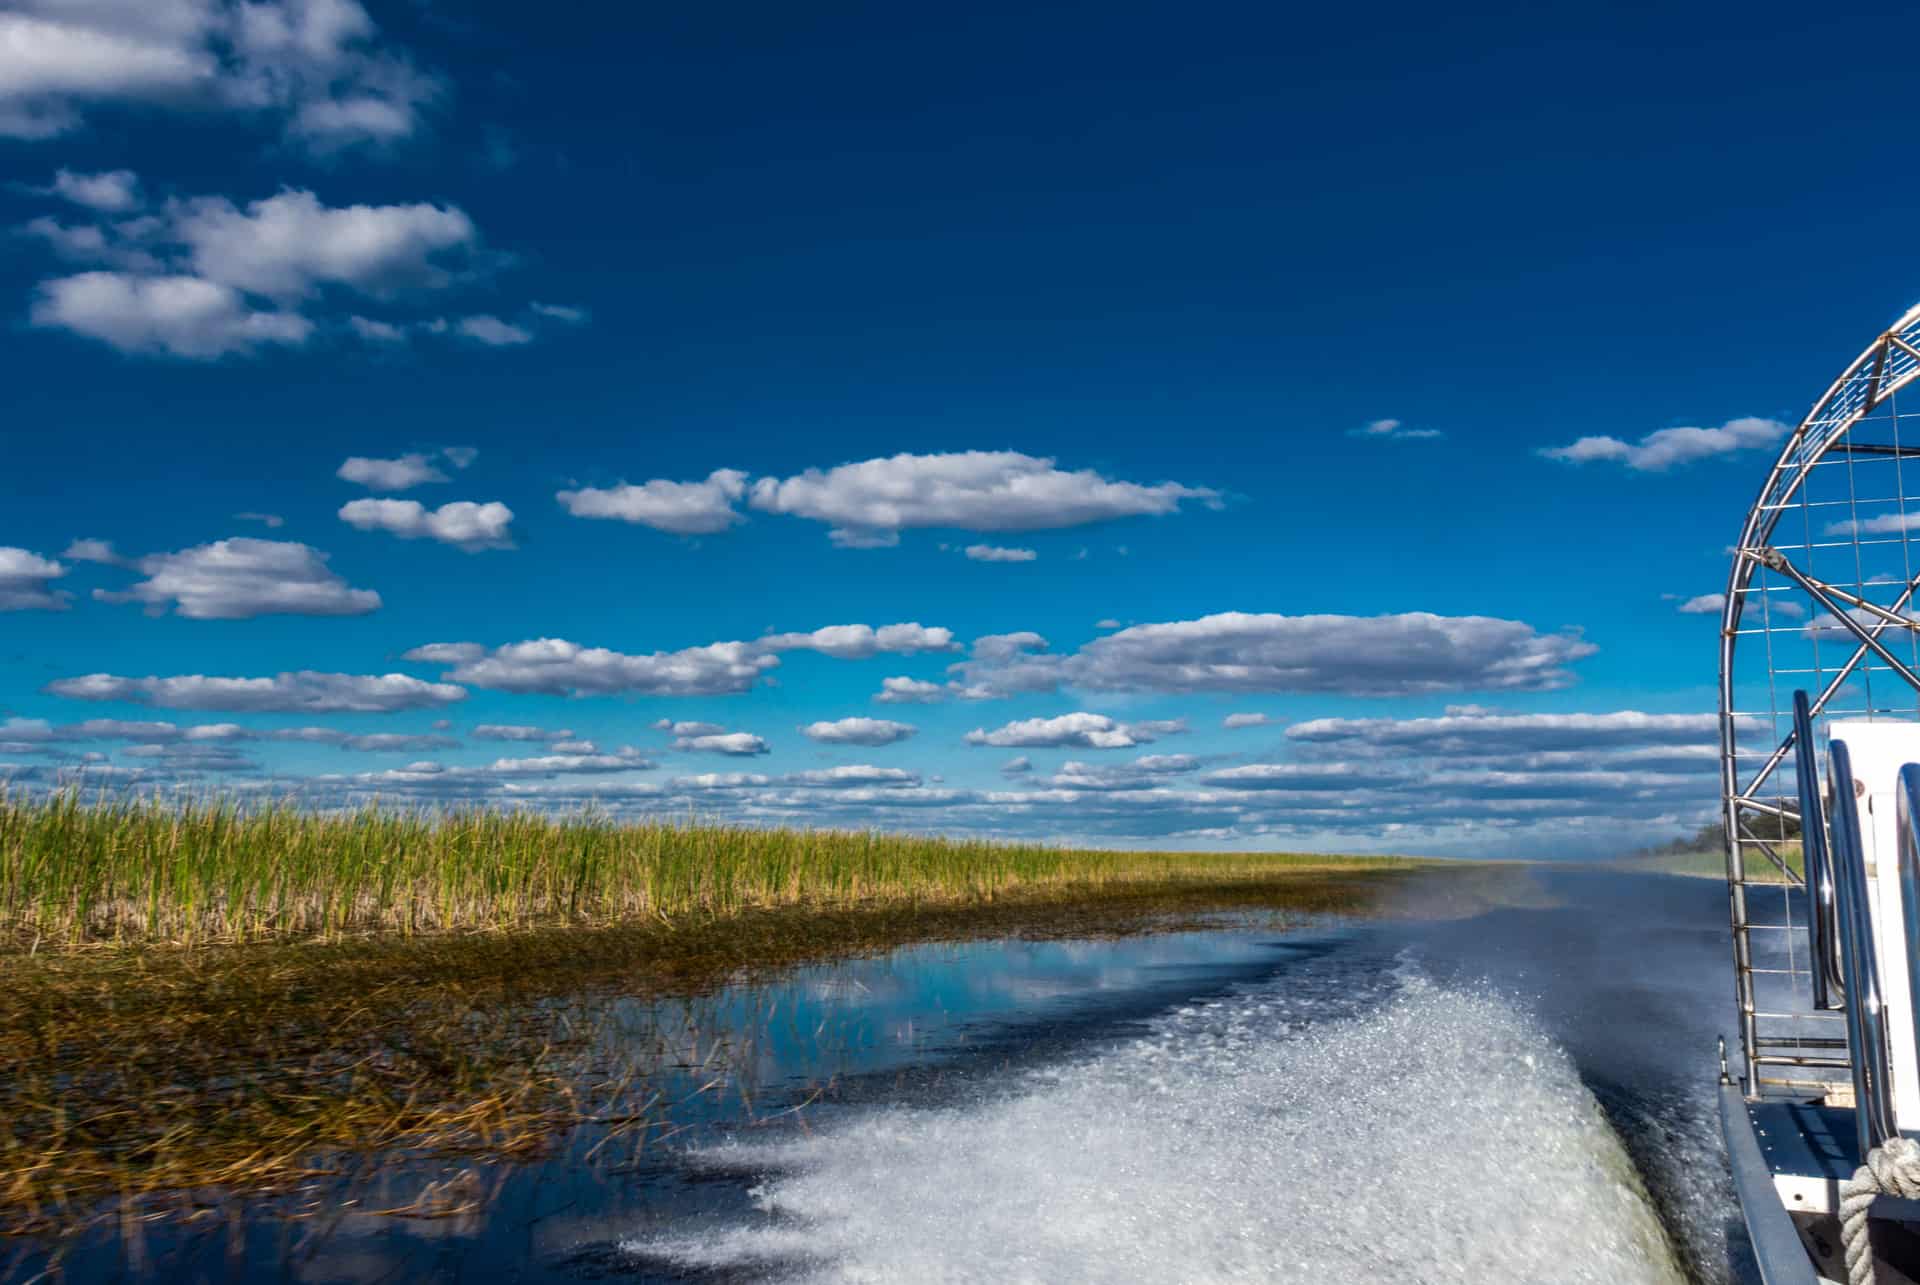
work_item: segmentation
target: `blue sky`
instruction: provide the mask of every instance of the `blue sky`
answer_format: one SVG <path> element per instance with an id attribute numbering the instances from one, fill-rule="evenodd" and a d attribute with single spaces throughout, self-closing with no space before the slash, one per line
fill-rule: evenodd
<path id="1" fill-rule="evenodd" d="M 0 308 L 10 320 L 0 518 L 0 765 L 13 782 L 295 794 L 316 804 L 482 802 L 1149 845 L 1554 853 L 1611 851 L 1695 825 L 1711 812 L 1715 616 L 1679 608 L 1725 583 L 1724 552 L 1780 438 L 1848 358 L 1920 294 L 1910 247 L 1914 181 L 1885 158 L 1903 120 L 1911 16 L 1897 9 L 1377 8 L 1356 15 L 1252 5 L 604 6 L 554 18 L 516 6 L 305 0 L 0 1 Z"/>

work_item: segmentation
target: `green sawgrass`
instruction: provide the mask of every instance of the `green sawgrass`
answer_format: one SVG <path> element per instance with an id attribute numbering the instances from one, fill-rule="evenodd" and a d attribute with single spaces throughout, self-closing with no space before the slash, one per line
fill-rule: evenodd
<path id="1" fill-rule="evenodd" d="M 373 807 L 347 814 L 320 814 L 284 804 L 244 808 L 233 802 L 0 794 L 0 948 L 36 950 L 94 945 L 211 944 L 521 931 L 570 925 L 596 926 L 787 907 L 838 909 L 905 903 L 952 906 L 1023 896 L 1263 881 L 1283 874 L 1411 867 L 1408 859 L 1290 854 L 1120 852 L 880 833 L 622 821 L 589 812 L 568 816 L 483 809 L 425 812 Z"/>

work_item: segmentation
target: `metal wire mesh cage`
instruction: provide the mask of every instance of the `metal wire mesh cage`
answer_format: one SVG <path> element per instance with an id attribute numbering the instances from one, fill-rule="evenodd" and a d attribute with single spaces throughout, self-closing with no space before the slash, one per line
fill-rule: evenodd
<path id="1" fill-rule="evenodd" d="M 1920 388 L 1913 389 L 1903 415 L 1900 394 L 1920 373 L 1920 310 L 1917 306 L 1873 342 L 1840 376 L 1791 435 L 1748 514 L 1736 546 L 1722 616 L 1720 708 L 1722 794 L 1739 1009 L 1750 1090 L 1795 1095 L 1831 1092 L 1850 1079 L 1844 1021 L 1828 988 L 1816 983 L 1811 962 L 1793 701 L 1796 690 L 1807 693 L 1808 731 L 1818 744 L 1834 719 L 1920 719 L 1920 560 L 1913 545 L 1920 532 Z"/>

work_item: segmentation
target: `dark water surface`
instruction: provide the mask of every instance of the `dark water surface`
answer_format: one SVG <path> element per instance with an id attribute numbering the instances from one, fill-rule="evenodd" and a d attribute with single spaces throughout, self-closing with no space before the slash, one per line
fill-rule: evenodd
<path id="1" fill-rule="evenodd" d="M 1517 905 L 1460 918 L 1421 918 L 1431 886 L 1408 885 L 1405 917 L 1360 922 L 1223 916 L 1212 929 L 1098 941 L 999 941 L 922 947 L 794 972 L 779 982 L 666 1005 L 615 1001 L 606 1039 L 646 1047 L 661 1128 L 614 1137 L 590 1127 L 550 1158 L 527 1164 L 402 1164 L 314 1194 L 298 1220 L 275 1208 L 103 1230 L 69 1247 L 59 1271 L 73 1281 L 1191 1281 L 1742 1281 L 1748 1278 L 1714 1120 L 1715 1039 L 1732 1013 L 1724 890 L 1717 881 L 1538 868 L 1516 876 Z M 410 1207 L 430 1181 L 472 1211 L 440 1219 L 365 1212 Z M 28 1278 L 47 1264 L 32 1246 L 0 1244 L 0 1277 Z"/>

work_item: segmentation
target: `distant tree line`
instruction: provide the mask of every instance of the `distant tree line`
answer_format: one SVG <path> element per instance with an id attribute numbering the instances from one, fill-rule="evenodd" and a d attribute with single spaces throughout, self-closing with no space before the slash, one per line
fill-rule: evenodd
<path id="1" fill-rule="evenodd" d="M 1638 855 L 1653 856 L 1675 855 L 1703 851 L 1717 852 L 1725 849 L 1725 833 L 1723 823 L 1717 821 L 1663 844 L 1641 848 Z M 1746 818 L 1746 831 L 1755 837 L 1793 842 L 1800 838 L 1801 828 L 1798 819 L 1751 813 Z"/>

